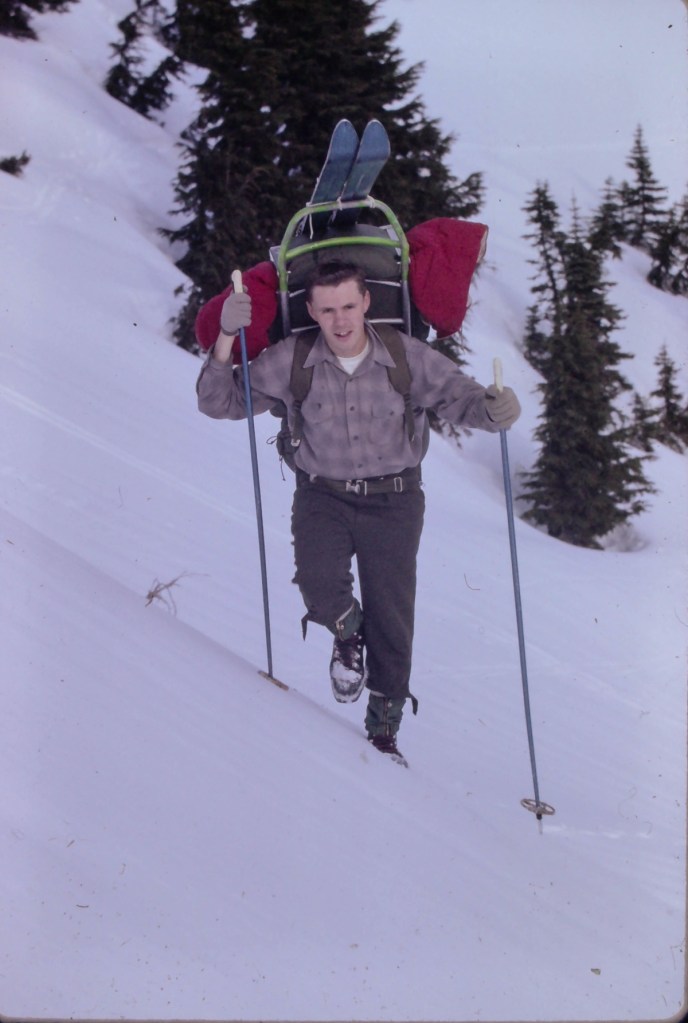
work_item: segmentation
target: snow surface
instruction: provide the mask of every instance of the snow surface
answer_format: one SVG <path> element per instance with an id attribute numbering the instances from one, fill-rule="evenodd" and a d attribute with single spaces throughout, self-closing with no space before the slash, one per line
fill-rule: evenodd
<path id="1" fill-rule="evenodd" d="M 215 423 L 197 414 L 193 389 L 200 362 L 168 341 L 181 277 L 157 228 L 170 223 L 176 131 L 188 121 L 194 100 L 188 89 L 158 127 L 110 99 L 100 86 L 128 0 L 82 0 L 67 14 L 36 17 L 40 43 L 0 39 L 2 155 L 32 155 L 23 178 L 1 175 L 2 622 L 0 1011 L 8 1018 L 323 1020 L 584 1020 L 669 1018 L 685 1008 L 686 748 L 686 457 L 663 449 L 648 469 L 659 491 L 650 508 L 604 552 L 576 549 L 516 523 L 540 795 L 557 810 L 540 825 L 519 803 L 533 793 L 524 719 L 498 439 L 478 432 L 457 448 L 434 437 L 425 465 L 427 523 L 421 549 L 414 688 L 422 707 L 401 726 L 409 772 L 375 754 L 362 735 L 363 704 L 336 706 L 326 679 L 329 637 L 314 627 L 302 643 L 289 533 L 291 481 L 279 477 L 270 416 L 256 420 L 269 570 L 275 672 L 293 687 L 281 692 L 258 674 L 267 666 L 246 424 Z M 636 123 L 643 122 L 657 175 L 680 199 L 686 161 L 685 12 L 678 0 L 463 2 L 432 0 L 386 0 L 381 11 L 401 19 L 408 60 L 428 59 L 423 85 L 428 111 L 458 133 L 457 173 L 486 170 L 491 249 L 468 320 L 471 372 L 487 383 L 495 355 L 522 399 L 525 414 L 508 436 L 513 473 L 534 461 L 535 375 L 517 351 L 530 294 L 522 205 L 537 181 L 546 178 L 565 209 L 574 190 L 585 213 L 610 174 L 620 181 Z M 627 318 L 617 338 L 635 356 L 625 373 L 645 395 L 655 386 L 654 356 L 666 343 L 688 391 L 685 349 L 686 302 L 648 287 L 646 257 L 629 251 L 609 268 Z"/>

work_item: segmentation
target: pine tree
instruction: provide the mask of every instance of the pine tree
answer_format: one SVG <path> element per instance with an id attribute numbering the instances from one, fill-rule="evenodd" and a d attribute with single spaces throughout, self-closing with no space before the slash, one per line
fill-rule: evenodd
<path id="1" fill-rule="evenodd" d="M 602 257 L 585 242 L 575 210 L 572 236 L 566 237 L 559 228 L 558 212 L 551 198 L 543 207 L 544 191 L 539 189 L 540 202 L 531 211 L 531 220 L 538 228 L 541 274 L 540 303 L 531 310 L 530 330 L 541 334 L 535 364 L 545 380 L 538 386 L 543 398 L 541 421 L 535 435 L 541 446 L 533 471 L 524 474 L 524 495 L 530 506 L 524 517 L 546 529 L 550 535 L 580 546 L 599 547 L 601 538 L 646 507 L 642 496 L 653 491 L 643 474 L 642 459 L 629 453 L 630 431 L 614 403 L 630 387 L 617 368 L 626 356 L 611 337 L 623 314 L 606 297 L 610 285 L 602 279 Z M 543 211 L 548 229 L 543 238 Z M 544 307 L 541 296 L 548 295 Z"/>
<path id="2" fill-rule="evenodd" d="M 669 289 L 673 294 L 688 296 L 688 193 L 676 209 L 675 216 L 676 227 L 675 242 L 673 250 L 673 261 L 671 275 L 669 283 Z"/>
<path id="3" fill-rule="evenodd" d="M 151 73 L 141 79 L 134 92 L 129 105 L 136 111 L 144 116 L 149 117 L 153 111 L 163 111 L 173 99 L 173 81 L 178 78 L 182 71 L 182 64 L 175 55 L 169 54 L 161 60 Z"/>
<path id="4" fill-rule="evenodd" d="M 653 453 L 653 445 L 656 439 L 657 412 L 651 408 L 649 402 L 636 392 L 633 397 L 632 414 L 630 429 L 630 442 L 648 455 Z"/>
<path id="5" fill-rule="evenodd" d="M 15 0 L 8 0 L 0 7 L 0 34 L 20 39 L 36 39 L 36 34 L 31 26 L 30 13 L 25 3 Z"/>
<path id="6" fill-rule="evenodd" d="M 529 310 L 524 341 L 524 354 L 533 367 L 541 372 L 548 361 L 550 347 L 561 343 L 564 324 L 564 303 L 566 284 L 563 254 L 566 234 L 561 229 L 559 211 L 547 184 L 538 184 L 523 210 L 536 230 L 524 236 L 535 246 L 537 257 L 528 261 L 537 268 L 531 290 L 537 300 Z"/>
<path id="7" fill-rule="evenodd" d="M 175 184 L 176 212 L 188 216 L 183 226 L 162 233 L 185 250 L 176 265 L 191 279 L 184 306 L 175 322 L 174 337 L 182 347 L 194 348 L 193 326 L 199 306 L 226 287 L 233 269 L 246 267 L 267 257 L 270 240 L 266 235 L 259 215 L 279 201 L 279 179 L 275 163 L 279 153 L 277 140 L 265 130 L 265 114 L 255 96 L 252 69 L 246 65 L 245 12 L 241 3 L 224 0 L 206 0 L 195 28 L 191 8 L 198 5 L 182 4 L 183 18 L 177 23 L 179 53 L 203 55 L 223 72 L 211 70 L 199 89 L 201 104 L 197 117 L 182 135 L 184 158 Z M 206 36 L 202 26 L 214 29 Z"/>
<path id="8" fill-rule="evenodd" d="M 593 249 L 601 253 L 609 253 L 615 259 L 621 258 L 622 254 L 620 243 L 625 240 L 627 232 L 624 223 L 622 206 L 619 197 L 619 193 L 612 179 L 607 178 L 601 204 L 591 219 L 588 232 L 588 242 Z"/>
<path id="9" fill-rule="evenodd" d="M 657 399 L 654 436 L 659 442 L 681 452 L 688 444 L 688 404 L 678 389 L 676 380 L 678 371 L 674 362 L 670 358 L 665 344 L 654 361 L 659 370 L 657 387 L 651 393 L 651 397 Z"/>
<path id="10" fill-rule="evenodd" d="M 158 38 L 181 62 L 195 65 L 215 73 L 221 78 L 226 72 L 231 78 L 234 68 L 227 62 L 236 60 L 241 54 L 236 47 L 236 30 L 238 17 L 242 15 L 242 23 L 248 20 L 248 15 L 240 11 L 242 0 L 177 0 L 174 11 L 167 20 L 162 20 L 157 31 Z M 248 46 L 244 45 L 242 51 L 248 52 Z"/>
<path id="11" fill-rule="evenodd" d="M 110 68 L 104 83 L 106 91 L 114 98 L 128 105 L 141 79 L 137 69 L 141 64 L 143 59 L 140 53 L 140 45 L 143 17 L 142 0 L 136 0 L 136 7 L 118 23 L 117 27 L 121 34 L 121 40 L 110 45 L 117 62 Z"/>
<path id="12" fill-rule="evenodd" d="M 652 258 L 652 266 L 646 277 L 649 283 L 661 290 L 669 290 L 669 283 L 672 278 L 676 247 L 678 240 L 678 226 L 674 210 L 671 210 L 666 220 L 657 233 L 649 250 L 649 254 Z"/>
<path id="13" fill-rule="evenodd" d="M 108 93 L 143 116 L 149 117 L 152 111 L 164 109 L 172 99 L 171 81 L 180 74 L 182 64 L 179 58 L 170 52 L 151 73 L 145 75 L 140 69 L 144 62 L 141 52 L 142 41 L 146 35 L 154 32 L 159 28 L 162 17 L 159 0 L 135 0 L 135 8 L 117 24 L 122 37 L 120 42 L 110 45 L 117 62 L 111 67 L 105 80 L 105 88 Z"/>
<path id="14" fill-rule="evenodd" d="M 675 294 L 682 295 L 688 295 L 688 193 L 679 204 L 677 214 L 677 224 L 678 228 L 674 256 L 674 268 L 669 289 Z"/>
<path id="15" fill-rule="evenodd" d="M 646 279 L 656 287 L 680 295 L 688 295 L 688 196 L 685 196 L 681 204 L 671 209 L 665 222 L 661 225 L 650 251 L 653 263 Z"/>
<path id="16" fill-rule="evenodd" d="M 0 34 L 20 39 L 36 40 L 37 36 L 31 22 L 31 13 L 43 13 L 47 12 L 64 13 L 71 4 L 78 0 L 4 0 L 0 6 Z"/>
<path id="17" fill-rule="evenodd" d="M 631 245 L 650 251 L 668 214 L 664 206 L 668 190 L 659 184 L 653 173 L 648 149 L 645 143 L 642 127 L 636 129 L 633 146 L 626 165 L 635 173 L 633 183 L 624 183 L 619 195 L 624 208 L 624 219 L 627 239 Z"/>

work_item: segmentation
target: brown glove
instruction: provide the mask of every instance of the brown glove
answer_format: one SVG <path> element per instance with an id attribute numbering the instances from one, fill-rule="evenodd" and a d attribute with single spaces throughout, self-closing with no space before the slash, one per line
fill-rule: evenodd
<path id="1" fill-rule="evenodd" d="M 248 327 L 251 322 L 251 298 L 247 292 L 237 293 L 232 292 L 224 302 L 221 311 L 221 332 L 228 336 L 235 336 L 242 327 Z"/>
<path id="2" fill-rule="evenodd" d="M 521 406 L 512 388 L 504 387 L 501 391 L 493 384 L 486 388 L 485 395 L 486 408 L 487 414 L 491 421 L 498 425 L 500 430 L 510 428 L 521 415 Z"/>

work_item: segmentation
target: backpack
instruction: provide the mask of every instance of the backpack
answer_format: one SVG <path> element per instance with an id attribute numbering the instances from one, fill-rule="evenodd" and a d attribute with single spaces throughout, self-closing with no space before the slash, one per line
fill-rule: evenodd
<path id="1" fill-rule="evenodd" d="M 294 454 L 302 439 L 303 421 L 301 407 L 310 390 L 314 366 L 305 368 L 304 364 L 318 335 L 314 330 L 297 335 L 290 375 L 290 389 L 294 399 L 294 428 L 290 429 L 285 405 L 281 402 L 270 411 L 281 420 L 281 426 L 275 442 L 279 456 L 292 470 L 296 470 Z M 410 440 L 415 438 L 415 419 L 410 395 L 411 375 L 403 342 L 397 329 L 386 323 L 375 323 L 375 329 L 394 362 L 394 366 L 388 366 L 387 371 L 391 386 L 403 397 L 405 426 Z M 425 455 L 429 441 L 429 422 L 425 418 L 422 455 Z"/>

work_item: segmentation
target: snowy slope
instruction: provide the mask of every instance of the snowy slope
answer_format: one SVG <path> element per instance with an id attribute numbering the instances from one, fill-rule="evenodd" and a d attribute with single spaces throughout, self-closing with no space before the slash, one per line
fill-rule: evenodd
<path id="1" fill-rule="evenodd" d="M 33 157 L 22 179 L 0 175 L 1 615 L 2 673 L 0 855 L 0 1012 L 9 1018 L 322 1020 L 613 1019 L 669 1018 L 685 1004 L 686 458 L 664 449 L 649 468 L 660 494 L 614 549 L 596 553 L 567 546 L 517 523 L 540 790 L 558 811 L 541 826 L 519 804 L 533 793 L 521 694 L 498 440 L 476 433 L 458 450 L 434 437 L 426 463 L 427 523 L 421 550 L 414 688 L 422 710 L 403 724 L 402 746 L 413 767 L 405 772 L 369 750 L 361 729 L 363 708 L 335 706 L 325 677 L 329 637 L 314 628 L 302 643 L 289 533 L 291 481 L 279 477 L 270 416 L 257 419 L 276 673 L 293 687 L 285 693 L 263 679 L 264 637 L 246 426 L 208 421 L 196 413 L 194 388 L 199 362 L 166 340 L 180 277 L 156 229 L 169 221 L 176 156 L 173 133 L 143 120 L 107 97 L 100 85 L 117 19 L 130 8 L 128 0 L 82 0 L 68 15 L 40 17 L 41 43 L 0 42 L 0 83 L 13 97 L 0 122 L 1 155 L 27 150 Z M 491 233 L 490 263 L 476 284 L 469 328 L 472 371 L 487 382 L 495 354 L 522 398 L 525 415 L 508 436 L 514 470 L 532 463 L 536 378 L 516 350 L 528 298 L 521 204 L 541 171 L 537 152 L 514 178 L 486 143 L 482 153 L 502 206 Z M 620 342 L 636 355 L 627 375 L 646 394 L 655 384 L 654 356 L 663 342 L 685 368 L 686 303 L 647 287 L 643 257 L 630 252 L 610 269 L 618 283 L 612 298 L 628 312 Z M 421 22 L 414 0 L 387 1 L 408 27 Z M 578 152 L 577 172 L 592 195 L 603 181 Z M 166 119 L 181 124 L 193 101 L 187 94 Z M 612 147 L 622 165 L 633 130 Z M 463 110 L 460 132 L 478 133 Z"/>

